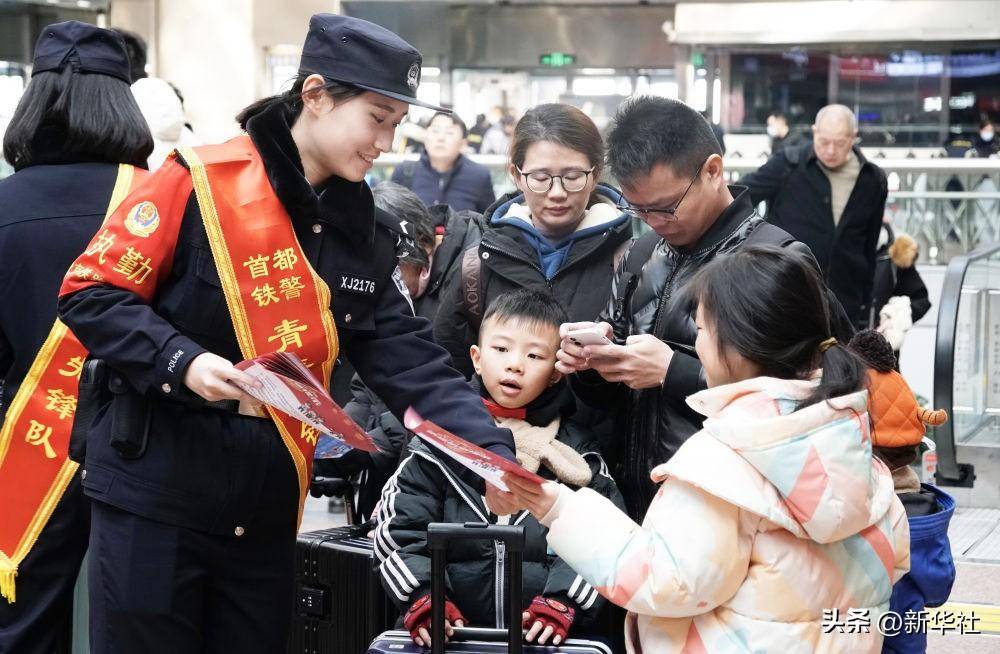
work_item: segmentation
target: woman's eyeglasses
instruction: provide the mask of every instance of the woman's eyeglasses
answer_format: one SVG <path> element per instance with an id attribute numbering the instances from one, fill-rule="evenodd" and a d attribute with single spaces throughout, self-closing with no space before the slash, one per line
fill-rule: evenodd
<path id="1" fill-rule="evenodd" d="M 573 170 L 567 171 L 560 175 L 554 175 L 541 171 L 526 172 L 517 167 L 518 173 L 525 179 L 527 187 L 531 192 L 541 194 L 548 193 L 553 186 L 555 180 L 559 179 L 563 190 L 569 193 L 579 192 L 587 186 L 589 176 L 593 173 L 595 166 L 587 170 Z"/>

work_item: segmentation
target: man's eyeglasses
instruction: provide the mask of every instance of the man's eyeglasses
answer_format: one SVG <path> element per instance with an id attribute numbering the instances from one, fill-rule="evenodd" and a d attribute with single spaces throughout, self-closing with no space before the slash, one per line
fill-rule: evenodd
<path id="1" fill-rule="evenodd" d="M 548 193 L 553 186 L 555 179 L 559 179 L 563 189 L 568 193 L 580 192 L 587 186 L 589 176 L 593 173 L 595 166 L 587 170 L 573 170 L 567 171 L 560 175 L 554 175 L 541 171 L 525 172 L 517 168 L 518 173 L 525 179 L 528 190 L 541 194 Z"/>
<path id="2" fill-rule="evenodd" d="M 645 208 L 635 207 L 628 203 L 629 202 L 621 195 L 616 207 L 621 211 L 638 218 L 643 219 L 652 214 L 664 214 L 676 219 L 676 212 L 690 190 L 699 177 L 704 163 L 703 163 L 690 181 L 682 195 L 672 207 L 653 207 Z"/>

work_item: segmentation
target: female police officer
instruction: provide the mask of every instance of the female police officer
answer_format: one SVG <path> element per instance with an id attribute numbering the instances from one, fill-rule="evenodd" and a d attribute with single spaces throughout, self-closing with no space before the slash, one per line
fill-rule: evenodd
<path id="1" fill-rule="evenodd" d="M 239 117 L 248 134 L 223 144 L 180 151 L 125 201 L 88 251 L 105 253 L 104 265 L 88 254 L 78 260 L 94 272 L 88 278 L 67 274 L 59 306 L 62 317 L 93 355 L 109 363 L 112 402 L 90 430 L 83 485 L 93 502 L 91 552 L 91 639 L 94 652 L 284 652 L 291 611 L 294 536 L 317 434 L 300 423 L 274 412 L 266 419 L 231 382 L 254 383 L 230 362 L 275 350 L 296 353 L 325 384 L 339 350 L 398 416 L 411 404 L 423 415 L 509 459 L 513 457 L 510 433 L 493 427 L 479 400 L 446 364 L 446 353 L 432 342 L 426 321 L 413 317 L 395 263 L 394 239 L 374 222 L 371 191 L 362 179 L 378 155 L 390 149 L 394 129 L 414 100 L 422 62 L 419 53 L 393 33 L 365 21 L 333 15 L 315 15 L 305 41 L 298 79 L 289 93 L 254 104 Z"/>
<path id="2" fill-rule="evenodd" d="M 130 185 L 141 179 L 154 142 L 130 91 L 129 62 L 123 41 L 116 33 L 75 21 L 46 26 L 41 32 L 34 54 L 32 78 L 14 113 L 4 137 L 4 156 L 17 172 L 0 184 L 0 357 L 0 420 L 0 595 L 0 652 L 47 654 L 54 651 L 69 619 L 73 590 L 87 543 L 91 507 L 81 491 L 76 463 L 67 460 L 67 443 L 73 419 L 83 347 L 55 322 L 57 290 L 68 267 L 96 233 L 109 210 L 126 195 Z"/>

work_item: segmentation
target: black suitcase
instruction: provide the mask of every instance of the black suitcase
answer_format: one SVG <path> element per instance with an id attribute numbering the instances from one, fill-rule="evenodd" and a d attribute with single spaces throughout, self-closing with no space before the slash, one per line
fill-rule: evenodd
<path id="1" fill-rule="evenodd" d="M 611 654 L 612 650 L 606 644 L 591 640 L 569 639 L 558 646 L 549 645 L 523 644 L 523 632 L 519 627 L 521 623 L 521 608 L 510 598 L 521 597 L 522 560 L 524 545 L 524 528 L 520 526 L 502 526 L 479 523 L 451 524 L 447 523 L 431 523 L 428 527 L 428 548 L 431 552 L 432 564 L 431 592 L 432 598 L 432 622 L 431 626 L 432 654 L 591 654 Z M 514 625 L 513 629 L 456 628 L 450 641 L 444 645 L 444 577 L 446 544 L 454 539 L 490 539 L 503 541 L 506 547 L 507 563 L 507 595 L 508 625 Z M 408 632 L 399 630 L 382 632 L 370 645 L 365 654 L 425 654 L 427 649 L 414 644 Z"/>
<path id="2" fill-rule="evenodd" d="M 342 527 L 299 534 L 296 545 L 296 589 L 292 628 L 288 650 L 288 654 L 361 654 L 376 635 L 393 626 L 399 613 L 384 591 L 373 566 L 373 542 L 364 535 L 369 525 Z"/>

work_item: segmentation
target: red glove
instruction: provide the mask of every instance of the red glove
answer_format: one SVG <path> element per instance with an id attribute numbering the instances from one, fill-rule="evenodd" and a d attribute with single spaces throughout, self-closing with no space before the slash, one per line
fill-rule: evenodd
<path id="1" fill-rule="evenodd" d="M 432 607 L 431 596 L 427 594 L 416 600 L 405 613 L 403 621 L 404 626 L 415 641 L 422 640 L 418 630 L 425 629 L 429 634 L 432 615 Z M 459 610 L 450 600 L 445 600 L 445 622 L 454 625 L 458 620 L 465 624 L 466 620 Z"/>
<path id="2" fill-rule="evenodd" d="M 536 622 L 541 622 L 543 626 L 534 633 L 536 637 L 548 627 L 552 629 L 553 644 L 558 644 L 565 640 L 575 616 L 575 610 L 555 599 L 536 596 L 526 611 L 527 615 L 523 622 L 523 627 L 530 630 Z"/>

